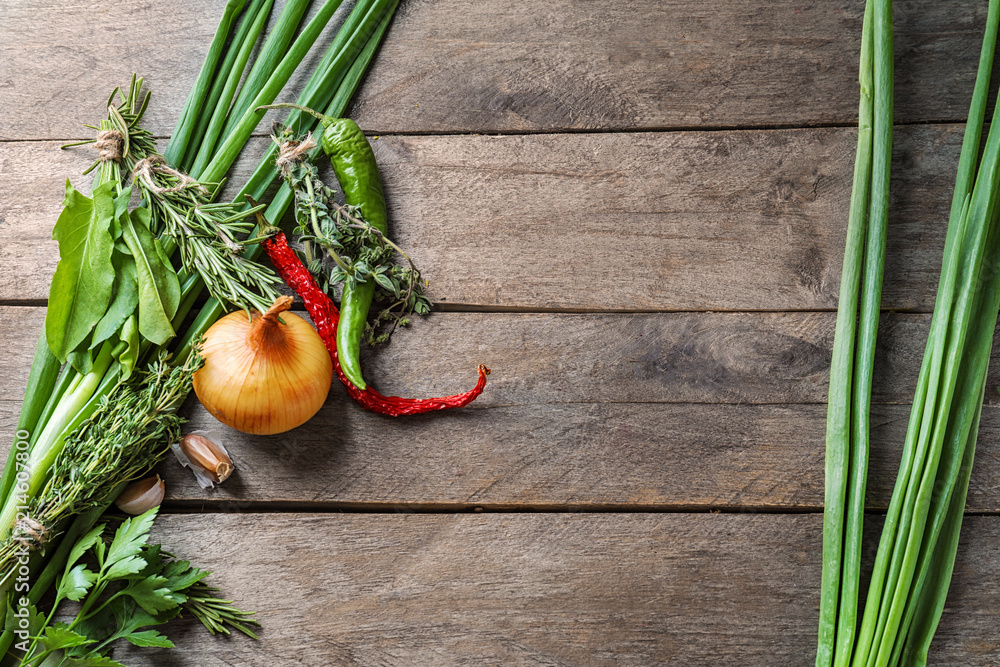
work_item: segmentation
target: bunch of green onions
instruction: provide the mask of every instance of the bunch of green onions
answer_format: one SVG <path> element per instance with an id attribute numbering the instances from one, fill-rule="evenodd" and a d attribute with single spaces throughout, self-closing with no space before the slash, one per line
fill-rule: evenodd
<path id="1" fill-rule="evenodd" d="M 256 108 L 273 102 L 341 4 L 341 0 L 325 0 L 313 19 L 301 24 L 311 0 L 287 0 L 244 80 L 244 74 L 270 15 L 274 0 L 229 0 L 205 61 L 164 155 L 171 166 L 204 183 L 221 183 L 265 113 Z M 19 506 L 36 497 L 48 481 L 68 437 L 81 427 L 119 383 L 123 370 L 109 345 L 102 346 L 86 372 L 61 364 L 49 348 L 43 332 L 36 351 L 17 428 L 19 446 L 13 447 L 0 480 L 0 543 L 10 539 Z M 398 0 L 358 0 L 317 66 L 296 102 L 325 110 L 328 115 L 341 116 L 375 54 L 393 16 Z M 72 522 L 46 528 L 62 538 L 32 555 L 30 600 L 35 604 L 52 582 L 69 547 L 96 522 L 107 505 L 103 503 L 76 517 Z M 226 306 L 211 297 L 181 334 L 161 347 L 145 343 L 139 357 L 146 362 L 169 350 L 173 364 L 184 364 L 197 340 L 225 311 Z M 120 108 L 109 107 L 109 117 L 99 128 L 124 130 L 127 138 L 143 137 L 137 125 L 148 100 L 138 94 L 143 81 L 134 79 Z M 234 200 L 247 207 L 244 198 L 263 199 L 277 176 L 272 147 Z M 171 324 L 180 333 L 204 288 L 201 277 L 180 271 L 180 304 Z M 264 214 L 269 224 L 277 226 L 294 197 L 286 184 L 276 192 Z M 129 174 L 112 162 L 103 162 L 95 178 L 94 187 L 111 180 L 121 191 Z M 316 121 L 310 116 L 293 111 L 283 123 L 304 133 L 314 128 Z M 107 470 L 107 485 L 122 487 L 136 472 Z M 0 572 L 0 591 L 5 599 L 12 588 L 14 571 Z M 261 254 L 259 246 L 246 245 L 243 256 L 251 261 Z M 6 631 L 0 639 L 0 654 L 10 649 L 12 634 Z M 27 475 L 23 493 L 14 491 L 18 472 Z M 164 238 L 163 245 L 169 256 L 177 247 Z"/>
<path id="2" fill-rule="evenodd" d="M 868 446 L 868 412 L 884 250 L 884 215 L 888 200 L 888 162 L 891 145 L 892 69 L 891 4 L 878 0 L 866 8 L 861 57 L 861 105 L 857 159 L 832 366 L 828 418 L 823 568 L 817 665 L 885 666 L 926 664 L 928 651 L 943 610 L 957 550 L 986 382 L 986 374 L 1000 303 L 1000 227 L 996 218 L 1000 171 L 1000 109 L 996 109 L 983 152 L 979 152 L 1000 14 L 1000 0 L 991 0 L 977 78 L 962 147 L 931 328 L 917 384 L 899 471 L 882 532 L 860 624 L 858 620 L 861 545 Z M 853 323 L 859 302 L 859 273 L 863 278 L 857 335 Z M 860 248 L 867 234 L 863 267 Z"/>

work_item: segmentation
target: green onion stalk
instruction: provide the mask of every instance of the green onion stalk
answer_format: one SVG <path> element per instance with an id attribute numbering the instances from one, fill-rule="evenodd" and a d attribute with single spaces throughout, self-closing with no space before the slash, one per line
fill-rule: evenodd
<path id="1" fill-rule="evenodd" d="M 860 622 L 858 618 L 858 560 L 847 556 L 847 546 L 860 547 L 866 458 L 858 453 L 868 443 L 853 439 L 828 439 L 827 496 L 824 523 L 824 559 L 818 665 L 886 666 L 927 664 L 929 648 L 944 606 L 956 556 L 986 383 L 986 375 L 1000 303 L 1000 227 L 996 200 L 1000 185 L 1000 109 L 995 108 L 990 130 L 980 155 L 980 146 L 1000 17 L 1000 0 L 991 0 L 977 77 L 964 138 L 950 213 L 940 278 L 926 349 L 919 375 L 899 469 L 880 539 Z M 891 23 L 885 20 L 863 38 L 862 62 L 882 45 L 884 57 L 875 59 L 874 72 L 891 67 Z M 842 409 L 834 410 L 835 396 L 858 391 L 857 374 L 853 386 L 835 361 L 831 377 L 830 419 L 843 419 Z M 834 348 L 854 348 L 854 338 L 838 329 Z M 858 306 L 842 301 L 837 320 L 851 317 L 844 311 Z M 865 358 L 860 370 L 870 378 L 872 362 Z M 857 349 L 868 349 L 864 337 L 858 336 Z M 884 139 L 875 123 L 874 142 Z M 866 9 L 866 32 L 872 12 Z M 855 523 L 842 519 L 857 514 Z M 865 407 L 855 400 L 852 409 Z M 877 197 L 872 185 L 871 201 Z"/>
<path id="2" fill-rule="evenodd" d="M 826 482 L 819 636 L 816 667 L 845 664 L 843 657 L 853 643 L 860 578 L 861 537 L 869 444 L 869 406 L 885 251 L 892 131 L 892 12 L 889 0 L 869 0 L 865 7 L 859 70 L 860 96 L 857 148 L 831 368 L 826 439 Z"/>
<path id="3" fill-rule="evenodd" d="M 309 0 L 288 0 L 239 94 L 235 92 L 273 4 L 272 0 L 230 0 L 199 76 L 164 155 L 171 166 L 190 164 L 193 179 L 208 184 L 221 183 L 263 115 L 256 107 L 273 102 L 340 5 L 340 0 L 327 0 L 313 19 L 300 27 Z M 34 499 L 47 482 L 68 438 L 89 419 L 127 371 L 122 361 L 127 351 L 123 336 L 114 337 L 96 349 L 83 372 L 70 363 L 61 364 L 51 350 L 43 333 L 37 346 L 14 442 L 0 481 L 3 503 L 0 513 L 0 543 L 10 540 L 19 509 Z M 302 104 L 325 109 L 329 115 L 342 115 L 376 52 L 399 0 L 359 0 L 322 58 L 297 101 Z M 119 132 L 125 145 L 136 157 L 154 155 L 150 137 L 137 126 L 149 98 L 139 96 L 140 79 L 133 81 L 119 108 L 109 103 L 109 118 L 94 129 Z M 31 599 L 39 599 L 60 569 L 59 559 L 66 555 L 62 545 L 90 529 L 106 505 L 81 513 L 67 523 L 46 527 L 64 534 L 49 543 L 48 559 L 33 554 Z M 211 297 L 184 331 L 160 346 L 143 340 L 138 355 L 148 360 L 169 349 L 174 364 L 186 363 L 199 337 L 226 311 L 226 305 Z M 203 276 L 181 269 L 178 273 L 178 300 L 170 324 L 179 333 L 205 287 Z M 270 150 L 234 200 L 250 214 L 258 209 L 245 203 L 246 196 L 262 200 L 278 174 Z M 129 172 L 113 160 L 100 161 L 93 189 L 106 182 L 113 182 L 118 193 L 126 191 Z M 293 198 L 286 185 L 281 187 L 263 212 L 268 225 L 278 225 Z M 312 119 L 293 112 L 284 122 L 306 132 L 316 127 Z M 261 253 L 254 231 L 242 245 L 244 259 L 252 261 Z M 0 573 L 0 591 L 6 598 L 14 580 L 12 570 Z M 8 651 L 14 637 L 7 631 L 0 638 L 0 653 Z M 168 256 L 177 248 L 170 238 L 162 237 L 162 245 Z M 236 104 L 226 113 L 234 96 Z"/>

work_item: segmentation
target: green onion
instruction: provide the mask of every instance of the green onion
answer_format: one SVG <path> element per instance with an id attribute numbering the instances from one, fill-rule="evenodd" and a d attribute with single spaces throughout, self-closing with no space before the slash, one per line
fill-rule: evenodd
<path id="1" fill-rule="evenodd" d="M 249 73 L 236 99 L 228 113 L 228 118 L 221 135 L 224 139 L 229 136 L 252 106 L 253 101 L 285 60 L 294 37 L 312 0 L 288 0 L 279 15 Z"/>
<path id="2" fill-rule="evenodd" d="M 15 439 L 10 451 L 0 482 L 0 498 L 6 498 L 13 484 L 16 471 L 16 455 L 19 450 L 17 442 L 30 441 L 30 436 L 39 420 L 44 414 L 49 397 L 55 392 L 60 378 L 60 365 L 57 358 L 51 353 L 44 330 L 39 339 L 27 384 L 27 388 L 15 434 Z M 20 438 L 18 434 L 27 433 L 29 438 Z"/>
<path id="3" fill-rule="evenodd" d="M 892 12 L 885 2 L 867 2 L 863 23 L 859 73 L 860 93 L 858 139 L 832 360 L 827 419 L 822 582 L 817 666 L 842 665 L 853 641 L 860 574 L 860 556 L 868 446 L 868 404 L 870 400 L 871 369 L 877 328 L 885 233 L 884 217 L 888 195 L 888 166 L 891 149 L 891 85 L 879 85 L 885 78 L 884 44 L 879 46 L 875 13 Z M 876 129 L 885 132 L 887 115 L 889 138 L 877 141 Z M 862 332 L 855 352 L 859 326 Z"/>
<path id="4" fill-rule="evenodd" d="M 214 147 L 236 90 L 250 56 L 265 26 L 273 5 L 273 0 L 252 0 L 246 11 L 216 76 L 204 107 L 206 113 L 201 113 L 191 138 L 184 158 L 178 167 L 183 171 L 190 173 L 192 165 L 203 150 L 209 154 Z"/>
<path id="5" fill-rule="evenodd" d="M 855 368 L 852 442 L 828 440 L 828 481 L 824 536 L 824 566 L 817 665 L 831 665 L 831 641 L 836 642 L 833 664 L 866 667 L 926 664 L 928 650 L 943 609 L 953 569 L 973 459 L 991 348 L 1000 302 L 1000 226 L 997 221 L 1000 186 L 1000 110 L 996 108 L 981 160 L 976 166 L 1000 18 L 1000 0 L 991 0 L 979 67 L 956 180 L 936 300 L 927 345 L 916 388 L 899 471 L 881 535 L 860 625 L 855 632 L 858 597 L 843 594 L 858 581 L 857 561 L 838 560 L 837 543 L 844 498 L 837 485 L 845 476 L 855 480 L 847 506 L 861 513 L 867 463 L 860 454 L 859 442 L 867 442 L 867 428 L 858 428 L 854 416 L 867 413 L 870 394 L 871 357 Z M 870 216 L 883 215 L 887 197 L 876 196 L 878 156 L 891 141 L 891 114 L 879 125 L 880 94 L 891 102 L 891 8 L 884 6 L 874 11 L 874 39 L 876 96 L 874 134 L 876 165 L 873 169 Z M 830 420 L 828 433 L 844 423 L 840 406 L 845 390 L 842 362 L 831 369 Z M 841 301 L 834 358 L 848 353 L 855 341 L 841 337 L 840 322 L 856 305 Z M 833 633 L 829 620 L 839 581 L 844 583 L 839 599 L 839 621 Z M 856 523 L 847 522 L 845 542 L 860 544 L 860 513 Z M 862 319 L 878 303 L 873 297 L 862 304 Z M 866 263 L 865 272 L 871 270 L 872 286 L 882 267 Z M 857 342 L 859 354 L 870 346 L 862 333 Z M 879 71 L 888 73 L 885 94 L 879 84 Z M 880 250 L 869 235 L 869 259 Z M 850 239 L 844 268 L 856 254 Z M 871 8 L 869 2 L 864 29 L 867 33 Z M 862 75 L 862 109 L 865 95 Z M 868 373 L 868 382 L 858 373 Z"/>
<path id="6" fill-rule="evenodd" d="M 348 68 L 363 62 L 366 68 L 396 8 L 399 0 L 361 0 L 352 11 L 295 103 L 310 108 L 323 108 L 330 104 L 336 91 L 344 89 L 340 84 L 346 78 Z M 278 148 L 272 143 L 237 198 L 247 195 L 259 200 L 278 174 L 273 162 Z M 283 123 L 301 135 L 317 125 L 316 118 L 293 109 L 286 117 Z M 342 115 L 347 106 L 345 99 L 333 117 Z M 347 97 L 352 96 L 358 83 L 356 80 Z M 373 52 L 365 54 L 370 45 Z M 382 21 L 375 26 L 381 15 Z M 363 68 L 357 80 L 363 75 Z"/>
<path id="7" fill-rule="evenodd" d="M 199 176 L 199 180 L 207 182 L 218 182 L 229 169 L 243 148 L 265 112 L 257 110 L 257 107 L 271 103 L 287 82 L 340 4 L 342 0 L 327 0 L 318 13 L 303 30 L 252 102 L 251 107 L 247 109 L 233 129 L 226 137 L 216 152 L 215 156 Z M 234 112 L 238 110 L 234 105 Z"/>
<path id="8" fill-rule="evenodd" d="M 195 126 L 202 111 L 205 98 L 210 90 L 213 74 L 227 40 L 233 20 L 242 10 L 247 0 L 228 0 L 221 20 L 195 84 L 185 103 L 179 123 L 164 152 L 164 156 L 170 164 L 176 164 L 182 159 Z"/>

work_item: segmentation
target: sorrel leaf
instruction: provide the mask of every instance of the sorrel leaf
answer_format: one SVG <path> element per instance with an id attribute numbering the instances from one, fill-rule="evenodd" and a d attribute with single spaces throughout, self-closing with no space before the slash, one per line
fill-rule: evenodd
<path id="1" fill-rule="evenodd" d="M 158 241 L 152 235 L 148 227 L 150 214 L 148 209 L 137 209 L 119 218 L 123 231 L 123 237 L 135 261 L 137 271 L 139 307 L 138 316 L 138 331 L 148 340 L 158 345 L 166 343 L 175 333 L 170 320 L 176 312 L 180 301 L 180 289 L 177 276 Z"/>
<path id="2" fill-rule="evenodd" d="M 45 327 L 48 344 L 54 355 L 63 363 L 69 354 L 82 343 L 104 314 L 111 298 L 114 274 L 111 258 L 114 243 L 110 232 L 115 210 L 112 193 L 115 184 L 107 183 L 96 188 L 91 199 L 79 192 L 67 181 L 64 209 L 60 215 L 53 231 L 53 238 L 59 242 L 60 260 L 51 284 Z"/>
<path id="3" fill-rule="evenodd" d="M 135 310 L 138 305 L 138 282 L 136 264 L 131 255 L 115 251 L 112 257 L 112 262 L 116 271 L 113 293 L 110 304 L 104 316 L 95 327 L 90 348 L 92 349 L 118 332 L 126 320 Z"/>

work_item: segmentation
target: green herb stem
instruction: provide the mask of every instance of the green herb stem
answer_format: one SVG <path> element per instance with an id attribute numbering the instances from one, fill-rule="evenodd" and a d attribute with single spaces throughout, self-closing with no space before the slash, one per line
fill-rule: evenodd
<path id="1" fill-rule="evenodd" d="M 217 79 L 218 96 L 208 107 L 213 109 L 211 115 L 203 114 L 202 121 L 204 125 L 197 143 L 193 143 L 189 150 L 189 154 L 196 153 L 185 161 L 184 170 L 192 174 L 201 174 L 212 155 L 223 130 L 230 106 L 250 56 L 264 28 L 273 6 L 274 0 L 255 0 L 255 6 L 248 10 L 248 14 L 245 20 L 246 33 L 238 35 L 231 51 L 233 61 L 223 66 L 222 71 L 227 76 Z M 256 12 L 251 22 L 251 10 Z"/>
<path id="2" fill-rule="evenodd" d="M 169 164 L 176 165 L 182 160 L 203 109 L 206 96 L 210 91 L 213 75 L 227 41 L 233 21 L 243 9 L 247 0 L 228 0 L 221 20 L 195 84 L 185 103 L 180 120 L 164 152 L 164 156 Z"/>

